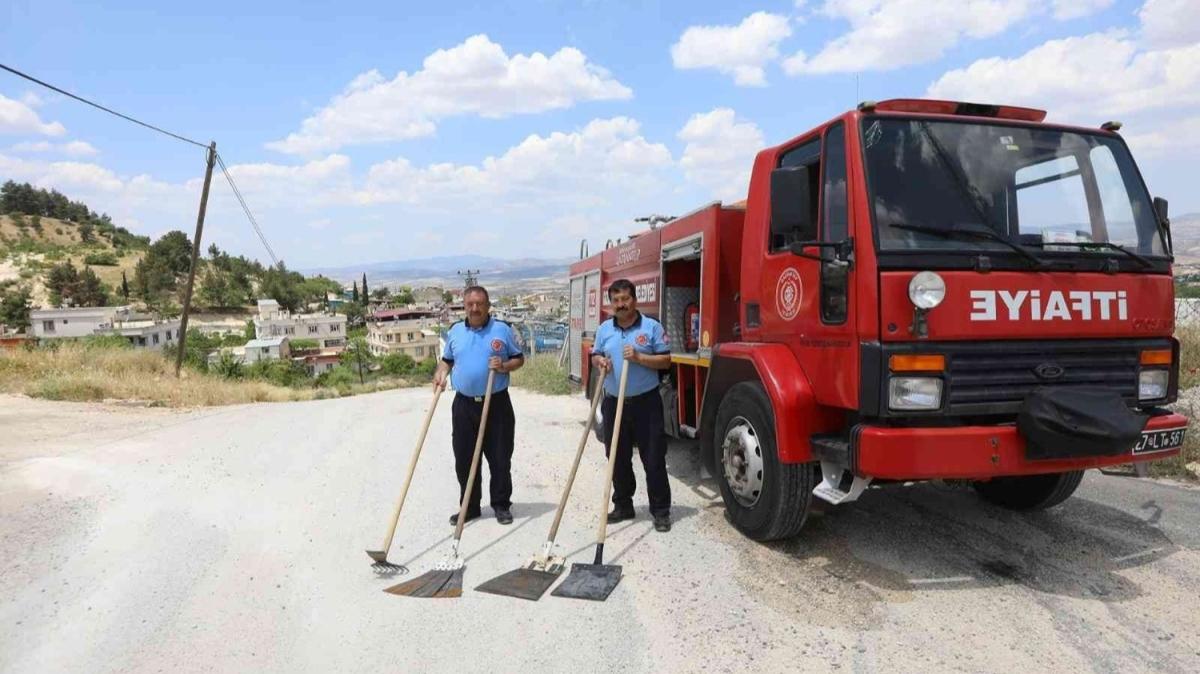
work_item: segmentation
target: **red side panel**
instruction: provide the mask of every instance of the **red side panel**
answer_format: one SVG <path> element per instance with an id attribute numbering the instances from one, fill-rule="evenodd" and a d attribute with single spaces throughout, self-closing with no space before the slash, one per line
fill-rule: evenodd
<path id="1" fill-rule="evenodd" d="M 818 407 L 807 376 L 789 348 L 781 344 L 735 342 L 721 345 L 719 353 L 722 358 L 737 358 L 751 361 L 771 400 L 775 418 L 775 429 L 780 461 L 784 463 L 800 463 L 812 460 L 809 438 L 814 433 L 831 432 L 843 426 L 844 418 L 841 413 L 830 408 Z"/>

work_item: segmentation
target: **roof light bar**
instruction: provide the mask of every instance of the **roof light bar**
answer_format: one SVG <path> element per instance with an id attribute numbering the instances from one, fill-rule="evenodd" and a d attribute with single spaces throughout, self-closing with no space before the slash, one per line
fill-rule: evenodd
<path id="1" fill-rule="evenodd" d="M 878 102 L 865 101 L 859 105 L 859 110 L 865 112 L 879 111 L 987 117 L 1035 122 L 1043 121 L 1047 113 L 1043 110 L 1014 106 L 997 105 L 927 99 L 892 99 Z"/>

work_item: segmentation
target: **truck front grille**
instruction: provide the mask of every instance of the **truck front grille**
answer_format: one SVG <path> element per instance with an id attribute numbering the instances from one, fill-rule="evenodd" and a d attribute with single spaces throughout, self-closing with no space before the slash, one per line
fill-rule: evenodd
<path id="1" fill-rule="evenodd" d="M 952 414 L 1015 413 L 1028 394 L 1040 387 L 1093 387 L 1111 390 L 1132 403 L 1136 402 L 1139 358 L 1139 350 L 1131 346 L 1102 343 L 1084 346 L 1077 343 L 1067 347 L 1050 343 L 1036 344 L 986 345 L 982 348 L 954 348 L 947 356 L 946 410 Z"/>

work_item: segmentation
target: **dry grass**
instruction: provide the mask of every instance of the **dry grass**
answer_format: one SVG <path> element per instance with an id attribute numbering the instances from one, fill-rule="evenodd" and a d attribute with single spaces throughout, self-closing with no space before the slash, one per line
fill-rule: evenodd
<path id="1" fill-rule="evenodd" d="M 342 389 L 289 388 L 256 381 L 231 381 L 185 369 L 180 380 L 174 377 L 173 364 L 157 352 L 87 346 L 81 343 L 65 343 L 55 349 L 20 350 L 0 353 L 0 392 L 21 394 L 44 399 L 74 401 L 131 400 L 169 407 L 197 407 L 259 402 L 278 402 L 339 397 L 390 389 L 408 385 L 404 380 L 384 380 Z"/>
<path id="2" fill-rule="evenodd" d="M 513 386 L 527 389 L 547 395 L 565 395 L 575 392 L 579 389 L 569 379 L 565 370 L 558 367 L 558 354 L 548 353 L 547 354 L 528 357 L 524 366 L 512 374 L 511 382 Z"/>
<path id="3" fill-rule="evenodd" d="M 1175 335 L 1180 343 L 1180 376 L 1179 387 L 1181 392 L 1190 388 L 1200 385 L 1200 327 L 1189 326 L 1177 328 Z"/>

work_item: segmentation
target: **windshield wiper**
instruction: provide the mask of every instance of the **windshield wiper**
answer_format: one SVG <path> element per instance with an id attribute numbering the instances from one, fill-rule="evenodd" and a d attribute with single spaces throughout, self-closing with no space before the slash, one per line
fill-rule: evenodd
<path id="1" fill-rule="evenodd" d="M 1109 242 L 1102 242 L 1086 241 L 1084 242 L 1055 242 L 1043 243 L 1043 248 L 1047 245 L 1060 246 L 1073 246 L 1082 248 L 1093 247 L 1115 250 L 1122 253 L 1138 262 L 1144 268 L 1152 268 L 1154 264 L 1151 260 L 1120 245 Z"/>
<path id="2" fill-rule="evenodd" d="M 955 227 L 940 227 L 903 223 L 892 223 L 888 226 L 898 229 L 931 234 L 944 238 L 950 238 L 954 236 L 967 236 L 984 239 L 1002 244 L 1019 254 L 1038 268 L 1046 267 L 1045 262 L 1029 250 L 1021 245 L 1007 239 L 989 228 L 977 229 L 972 228 L 968 229 Z"/>

